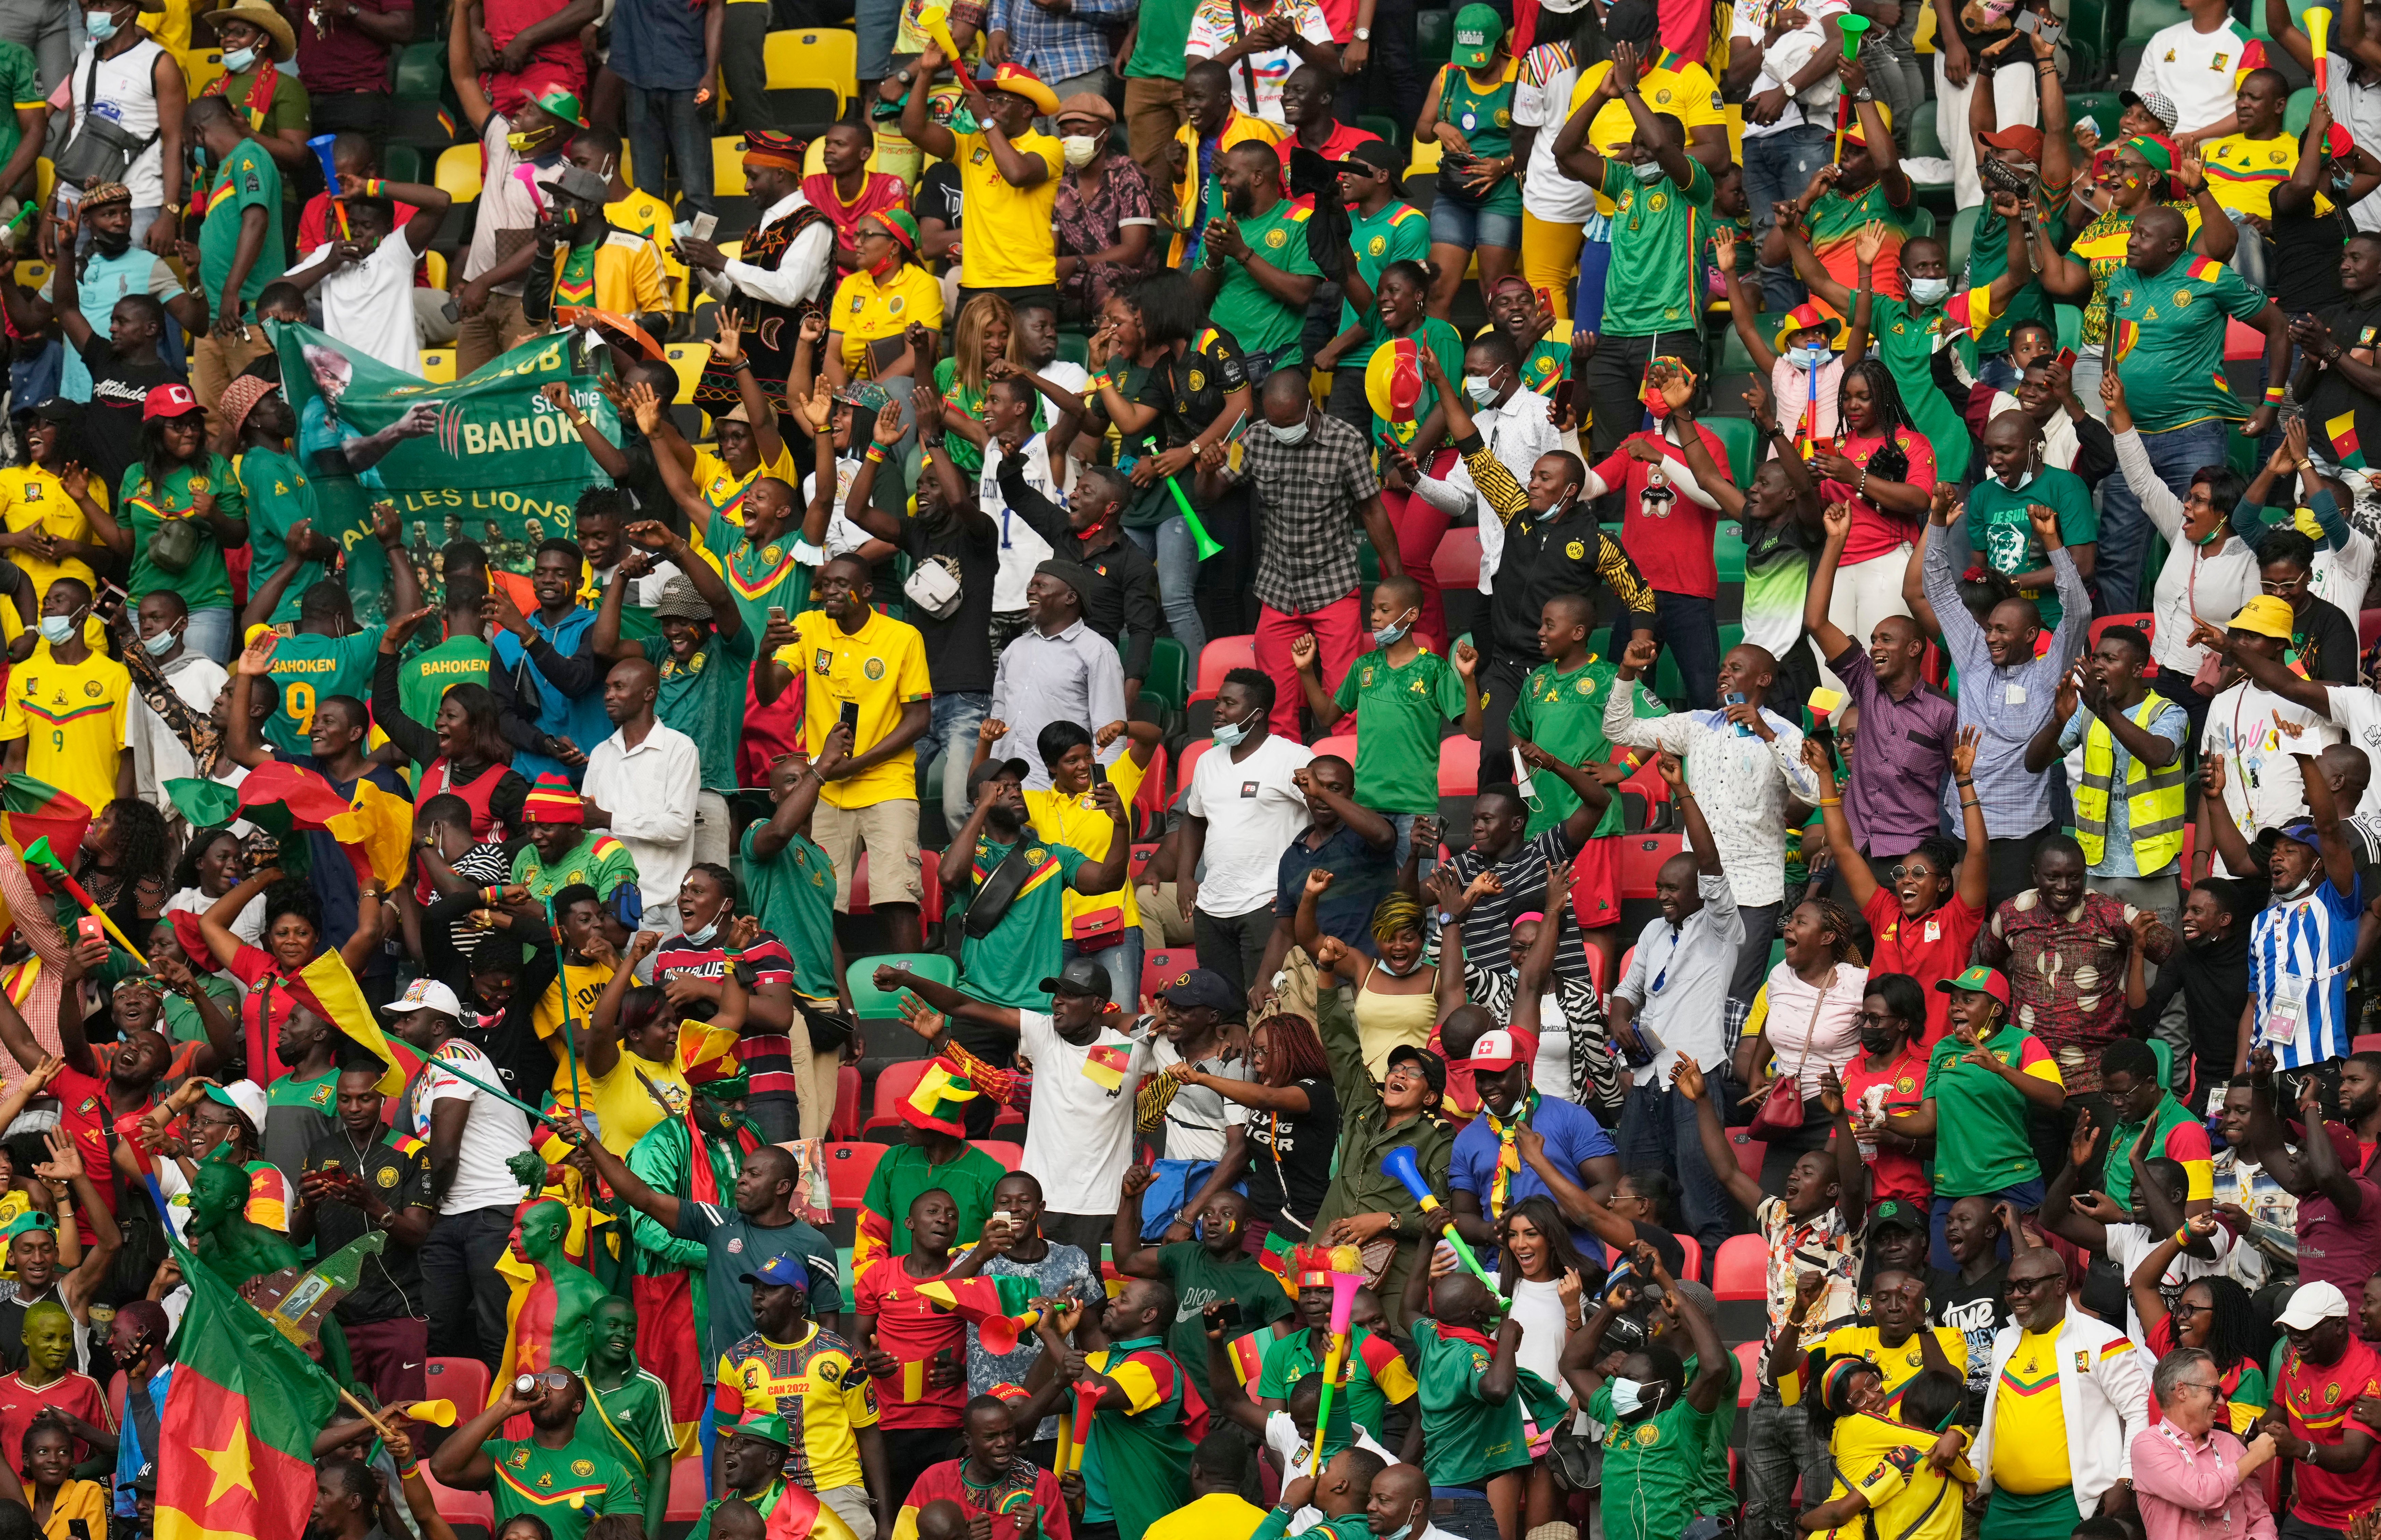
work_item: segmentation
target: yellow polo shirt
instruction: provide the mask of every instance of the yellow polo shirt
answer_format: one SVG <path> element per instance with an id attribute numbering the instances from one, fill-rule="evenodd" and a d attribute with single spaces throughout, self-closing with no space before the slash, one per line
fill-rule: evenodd
<path id="1" fill-rule="evenodd" d="M 799 640 L 775 656 L 796 673 L 804 691 L 804 751 L 815 756 L 839 721 L 843 701 L 856 701 L 860 713 L 852 751 L 856 756 L 887 736 L 898 723 L 904 704 L 931 698 L 931 686 L 922 637 L 915 627 L 872 611 L 859 632 L 848 634 L 822 610 L 809 610 L 790 617 Z M 821 795 L 830 805 L 850 809 L 891 800 L 911 800 L 917 796 L 914 749 L 909 749 L 855 775 L 825 782 Z"/>
<path id="2" fill-rule="evenodd" d="M 58 540 L 94 544 L 92 525 L 79 504 L 67 493 L 59 478 L 48 469 L 34 466 L 0 468 L 0 526 L 12 534 L 39 529 Z M 9 551 L 7 556 L 32 580 L 36 604 L 57 576 L 72 576 L 87 584 L 95 584 L 95 575 L 87 563 L 76 560 L 51 564 L 29 550 Z M 107 505 L 107 491 L 99 477 L 91 478 L 87 494 L 103 508 Z"/>
<path id="3" fill-rule="evenodd" d="M 1116 828 L 1108 814 L 1099 808 L 1090 792 L 1072 797 L 1053 788 L 1022 793 L 1031 822 L 1042 842 L 1069 846 L 1095 862 L 1106 859 Z M 1078 914 L 1121 906 L 1125 928 L 1132 929 L 1141 924 L 1131 883 L 1129 879 L 1117 891 L 1085 895 L 1069 888 L 1063 896 L 1063 914 L 1069 925 Z M 1129 806 L 1146 774 L 1148 767 L 1135 763 L 1130 752 L 1107 768 L 1107 776 L 1119 799 Z"/>
<path id="4" fill-rule="evenodd" d="M 1640 81 L 1640 94 L 1650 110 L 1677 117 L 1690 132 L 1698 127 L 1725 126 L 1727 120 L 1719 89 L 1707 70 L 1699 64 L 1683 61 L 1675 66 L 1655 67 L 1644 73 Z M 1591 122 L 1588 145 L 1601 154 L 1630 144 L 1636 139 L 1635 122 L 1625 103 L 1616 99 L 1606 101 Z M 1568 110 L 1573 113 L 1582 107 L 1609 69 L 1609 62 L 1596 62 L 1582 68 L 1574 86 Z M 1599 192 L 1596 198 L 1598 212 L 1610 216 L 1617 206 Z"/>
<path id="5" fill-rule="evenodd" d="M 966 220 L 962 248 L 962 285 L 972 289 L 1044 285 L 1056 283 L 1055 200 L 1064 168 L 1061 142 L 1049 135 L 1030 131 L 1010 142 L 1020 155 L 1039 155 L 1049 168 L 1047 177 L 1031 188 L 1015 188 L 1003 178 L 984 133 L 955 134 L 955 160 L 961 181 Z"/>
<path id="6" fill-rule="evenodd" d="M 890 281 L 881 285 L 871 272 L 856 271 L 842 280 L 830 305 L 828 321 L 834 336 L 839 338 L 845 370 L 852 378 L 869 378 L 867 343 L 899 334 L 913 321 L 938 332 L 944 324 L 943 285 L 933 274 L 915 263 L 904 262 Z"/>

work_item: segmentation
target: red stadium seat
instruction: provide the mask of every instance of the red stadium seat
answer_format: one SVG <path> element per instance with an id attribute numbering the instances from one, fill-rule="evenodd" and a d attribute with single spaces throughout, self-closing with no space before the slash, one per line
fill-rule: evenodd
<path id="1" fill-rule="evenodd" d="M 939 873 L 941 852 L 922 849 L 920 866 L 922 883 L 921 923 L 936 925 L 943 918 L 944 894 Z"/>
<path id="2" fill-rule="evenodd" d="M 1702 1274 L 1703 1255 L 1700 1242 L 1691 1234 L 1679 1234 L 1675 1237 L 1679 1243 L 1683 1255 L 1684 1279 L 1699 1279 Z"/>
<path id="3" fill-rule="evenodd" d="M 1752 1138 L 1749 1134 L 1740 1132 L 1731 1135 L 1731 1147 L 1736 1155 L 1740 1168 L 1749 1177 L 1758 1182 L 1765 1158 L 1766 1142 Z"/>
<path id="4" fill-rule="evenodd" d="M 673 1461 L 668 1498 L 665 1517 L 666 1523 L 691 1525 L 700 1520 L 706 1498 L 704 1463 L 700 1454 Z"/>
<path id="5" fill-rule="evenodd" d="M 1136 883 L 1159 847 L 1154 842 L 1133 844 L 1129 860 L 1129 877 Z"/>
<path id="6" fill-rule="evenodd" d="M 1198 663 L 1193 699 L 1213 697 L 1228 672 L 1234 668 L 1256 666 L 1253 636 L 1241 636 L 1210 640 L 1203 649 Z"/>
<path id="7" fill-rule="evenodd" d="M 438 1516 L 461 1535 L 493 1534 L 494 1526 L 493 1495 L 486 1491 L 468 1491 L 444 1486 L 431 1473 L 425 1459 L 420 1465 L 420 1473 L 431 1494 Z"/>
<path id="8" fill-rule="evenodd" d="M 848 913 L 851 915 L 869 914 L 871 910 L 868 891 L 869 852 L 863 847 L 855 856 L 849 882 L 849 898 Z"/>
<path id="9" fill-rule="evenodd" d="M 1757 1397 L 1760 1388 L 1756 1371 L 1762 1346 L 1758 1340 L 1738 1344 L 1731 1350 L 1739 1362 L 1741 1372 L 1739 1398 L 1740 1409 L 1749 1407 Z"/>
<path id="10" fill-rule="evenodd" d="M 1655 896 L 1654 884 L 1663 865 L 1685 847 L 1682 833 L 1638 833 L 1622 837 L 1620 844 L 1620 880 L 1623 899 L 1650 900 Z"/>
<path id="11" fill-rule="evenodd" d="M 2096 618 L 2091 623 L 2088 634 L 2091 644 L 2096 645 L 2103 633 L 2111 626 L 2121 624 L 2133 626 L 2155 638 L 2155 616 L 2148 612 L 2131 612 L 2108 615 Z"/>
<path id="12" fill-rule="evenodd" d="M 1172 789 L 1168 778 L 1169 762 L 1166 748 L 1162 744 L 1156 748 L 1133 797 L 1132 807 L 1142 818 L 1142 826 L 1162 833 L 1162 817 L 1171 800 Z"/>
<path id="13" fill-rule="evenodd" d="M 862 1137 L 872 1136 L 879 1130 L 900 1131 L 904 1126 L 899 1115 L 899 1107 L 915 1089 L 933 1061 L 929 1060 L 911 1060 L 886 1064 L 878 1073 L 871 1101 L 870 1114 L 860 1130 Z"/>
<path id="14" fill-rule="evenodd" d="M 1443 588 L 1460 589 L 1476 589 L 1479 580 L 1482 546 L 1477 528 L 1473 527 L 1449 527 L 1441 539 L 1433 557 L 1434 572 Z"/>
<path id="15" fill-rule="evenodd" d="M 1477 741 L 1459 734 L 1441 740 L 1438 768 L 1438 794 L 1442 797 L 1476 796 L 1480 784 L 1480 746 Z"/>
<path id="16" fill-rule="evenodd" d="M 1013 1107 L 1003 1105 L 994 1118 L 992 1128 L 1013 1127 L 1022 1128 L 1026 1122 L 1026 1118 Z"/>
<path id="17" fill-rule="evenodd" d="M 1197 763 L 1214 746 L 1213 738 L 1201 738 L 1186 745 L 1177 768 L 1175 783 L 1178 793 L 1189 789 Z"/>
<path id="18" fill-rule="evenodd" d="M 1758 1234 L 1740 1234 L 1729 1237 L 1717 1252 L 1712 1285 L 1716 1300 L 1766 1300 L 1767 1244 Z"/>
<path id="19" fill-rule="evenodd" d="M 874 1143 L 830 1143 L 824 1149 L 833 1206 L 838 1209 L 857 1208 L 878 1164 L 888 1146 Z"/>
<path id="20" fill-rule="evenodd" d="M 1020 1144 L 992 1140 L 977 1140 L 972 1142 L 977 1148 L 991 1157 L 1007 1170 L 1014 1170 L 1021 1168 L 1022 1149 Z"/>
<path id="21" fill-rule="evenodd" d="M 1358 739 L 1354 733 L 1327 736 L 1310 746 L 1313 753 L 1316 758 L 1327 755 L 1344 758 L 1352 768 L 1356 758 Z"/>
<path id="22" fill-rule="evenodd" d="M 2266 350 L 2266 340 L 2264 333 L 2237 320 L 2228 318 L 2224 356 L 2226 361 L 2248 361 L 2263 358 Z"/>
<path id="23" fill-rule="evenodd" d="M 2363 1034 L 2353 1037 L 2351 1045 L 2351 1052 L 2381 1051 L 2381 1034 Z"/>
<path id="24" fill-rule="evenodd" d="M 846 1064 L 838 1068 L 836 1101 L 825 1136 L 832 1141 L 847 1141 L 857 1138 L 861 1125 L 863 1094 L 860 1068 L 855 1064 Z"/>
<path id="25" fill-rule="evenodd" d="M 1196 954 L 1191 949 L 1186 947 L 1148 952 L 1144 957 L 1140 988 L 1143 995 L 1154 996 L 1180 980 L 1190 970 L 1197 966 Z"/>
<path id="26" fill-rule="evenodd" d="M 491 1378 L 489 1366 L 475 1359 L 454 1357 L 432 1357 L 425 1363 L 425 1399 L 452 1401 L 461 1417 L 468 1418 L 487 1405 Z"/>

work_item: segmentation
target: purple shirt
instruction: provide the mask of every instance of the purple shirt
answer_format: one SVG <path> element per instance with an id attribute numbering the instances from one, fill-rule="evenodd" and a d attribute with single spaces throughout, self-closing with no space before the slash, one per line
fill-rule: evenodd
<path id="1" fill-rule="evenodd" d="M 1899 700 L 1880 685 L 1864 648 L 1856 642 L 1827 664 L 1844 684 L 1849 704 L 1860 710 L 1844 807 L 1857 847 L 1877 857 L 1903 855 L 1939 831 L 1942 788 L 1949 772 L 1949 751 L 1956 738 L 1957 705 L 1937 688 L 1921 680 Z"/>
<path id="2" fill-rule="evenodd" d="M 2242 1479 L 2237 1467 L 2245 1447 L 2230 1431 L 2219 1426 L 2202 1443 L 2164 1420 L 2134 1436 L 2131 1449 L 2131 1477 L 2138 1502 L 2139 1515 L 2149 1540 L 2275 1540 L 2277 1529 L 2258 1478 Z"/>

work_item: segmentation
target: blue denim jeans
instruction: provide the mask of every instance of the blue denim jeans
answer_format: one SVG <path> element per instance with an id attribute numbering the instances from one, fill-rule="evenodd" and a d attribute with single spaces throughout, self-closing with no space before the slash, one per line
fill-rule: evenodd
<path id="1" fill-rule="evenodd" d="M 1616 1136 L 1623 1171 L 1666 1170 L 1675 1173 L 1680 1184 L 1682 1217 L 1687 1231 L 1694 1235 L 1707 1258 L 1713 1258 L 1731 1230 L 1732 1209 L 1727 1192 L 1703 1155 L 1695 1102 L 1672 1088 L 1652 1084 L 1628 1087 Z"/>
<path id="2" fill-rule="evenodd" d="M 234 656 L 233 637 L 233 611 L 226 605 L 190 610 L 184 641 L 189 650 L 219 662 L 227 662 Z"/>
<path id="3" fill-rule="evenodd" d="M 2096 612 L 2103 614 L 2132 612 L 2142 609 L 2141 588 L 2149 543 L 2155 530 L 2125 478 L 2119 473 L 2102 482 L 2103 511 L 2094 578 Z M 2173 429 L 2140 434 L 2145 452 L 2159 479 L 2181 499 L 2193 474 L 2202 467 L 2225 464 L 2228 445 L 2228 425 L 2222 418 L 2211 418 Z"/>
<path id="4" fill-rule="evenodd" d="M 1808 125 L 1744 139 L 1742 149 L 1745 190 L 1754 226 L 1753 237 L 1757 248 L 1774 224 L 1773 212 L 1776 203 L 1801 197 L 1817 167 L 1829 160 L 1830 131 L 1821 125 Z M 1806 291 L 1789 264 L 1773 267 L 1764 263 L 1760 270 L 1760 290 L 1764 311 L 1777 314 L 1792 309 L 1803 299 Z"/>
<path id="5" fill-rule="evenodd" d="M 701 212 L 714 212 L 711 147 L 703 109 L 695 105 L 692 91 L 624 86 L 629 149 L 639 187 L 657 198 L 667 199 L 666 161 L 675 157 L 679 183 L 688 200 Z"/>
<path id="6" fill-rule="evenodd" d="M 1173 637 L 1184 648 L 1194 673 L 1206 637 L 1194 599 L 1200 565 L 1195 540 L 1183 517 L 1176 515 L 1151 528 L 1128 528 L 1125 533 L 1154 560 L 1159 578 L 1162 602 Z"/>
<path id="7" fill-rule="evenodd" d="M 1063 957 L 1089 956 L 1107 971 L 1111 985 L 1110 1000 L 1129 1017 L 1139 1013 L 1140 985 L 1145 941 L 1138 926 L 1128 927 L 1119 943 L 1085 953 L 1070 940 L 1062 943 Z"/>
<path id="8" fill-rule="evenodd" d="M 1574 304 L 1574 333 L 1600 331 L 1606 282 L 1612 253 L 1608 221 L 1599 221 L 1604 232 L 1603 238 L 1597 238 L 1593 229 L 1582 245 L 1579 258 L 1579 274 Z"/>
<path id="9" fill-rule="evenodd" d="M 981 726 L 990 711 L 991 698 L 989 693 L 963 692 L 936 693 L 933 696 L 929 731 L 916 745 L 918 783 L 921 802 L 930 799 L 937 783 L 946 831 L 957 831 L 970 812 L 965 785 Z"/>

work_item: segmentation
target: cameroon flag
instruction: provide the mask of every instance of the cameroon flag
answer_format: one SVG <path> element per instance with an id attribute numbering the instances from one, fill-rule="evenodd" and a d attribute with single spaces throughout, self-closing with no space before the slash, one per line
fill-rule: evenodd
<path id="1" fill-rule="evenodd" d="M 1256 1258 L 1263 1270 L 1275 1277 L 1288 1296 L 1295 1301 L 1299 1291 L 1295 1279 L 1294 1258 L 1296 1245 L 1277 1231 L 1270 1231 L 1266 1236 L 1264 1250 Z"/>
<path id="2" fill-rule="evenodd" d="M 426 1058 L 405 1040 L 384 1032 L 348 965 L 336 951 L 326 949 L 286 983 L 287 990 L 304 1007 L 382 1061 L 386 1066 L 378 1087 L 385 1097 L 399 1096 Z"/>
<path id="3" fill-rule="evenodd" d="M 978 1276 L 973 1278 L 935 1279 L 917 1285 L 917 1293 L 937 1306 L 975 1323 L 1019 1315 L 1029 1309 L 1040 1288 L 1035 1279 Z"/>
<path id="4" fill-rule="evenodd" d="M 336 1390 L 327 1376 L 210 1268 L 196 1262 L 179 1243 L 171 1243 L 192 1295 L 178 1335 L 176 1369 L 161 1419 L 160 1446 L 179 1454 L 158 1462 L 155 1525 L 158 1540 L 299 1540 L 310 1523 L 315 1493 L 313 1438 L 338 1408 Z"/>

